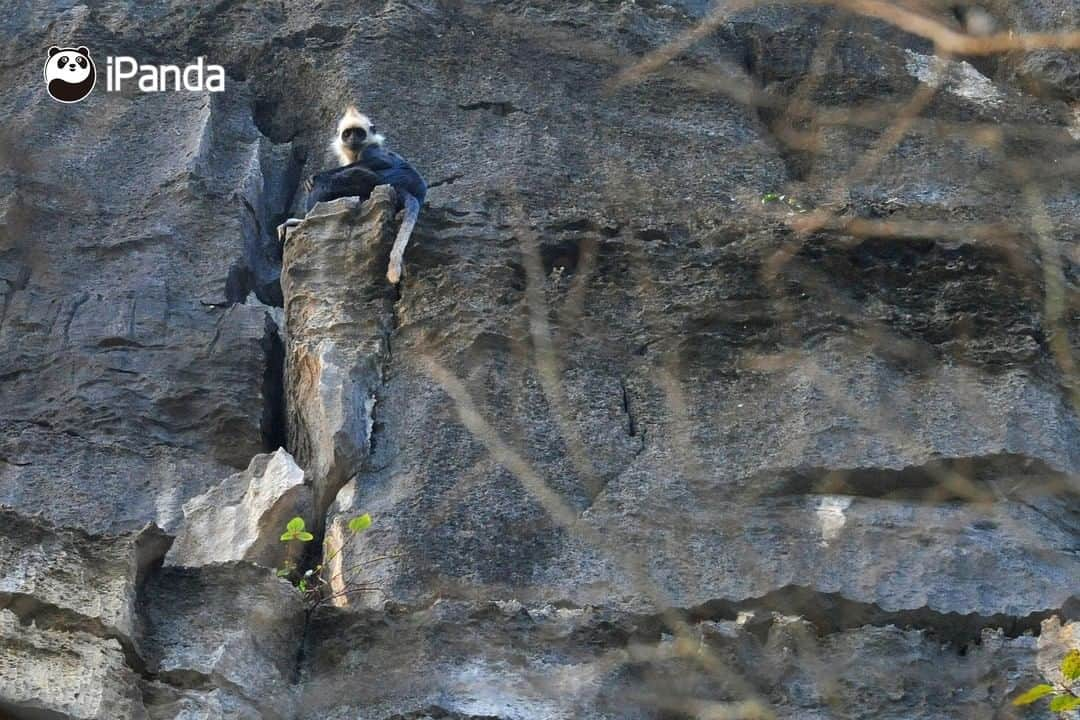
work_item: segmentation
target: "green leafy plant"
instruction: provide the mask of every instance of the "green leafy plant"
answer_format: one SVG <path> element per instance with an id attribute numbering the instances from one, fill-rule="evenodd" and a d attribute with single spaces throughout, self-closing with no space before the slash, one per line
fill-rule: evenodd
<path id="1" fill-rule="evenodd" d="M 377 588 L 360 580 L 360 573 L 364 567 L 389 559 L 394 556 L 380 556 L 351 566 L 334 573 L 330 570 L 331 564 L 349 544 L 372 525 L 371 514 L 365 513 L 349 520 L 346 524 L 348 535 L 337 549 L 329 550 L 329 540 L 324 540 L 324 551 L 322 561 L 302 572 L 294 560 L 288 558 L 277 572 L 278 577 L 290 579 L 303 595 L 310 610 L 323 603 L 352 594 L 366 592 L 380 592 Z M 294 517 L 287 523 L 285 531 L 279 538 L 284 543 L 305 543 L 314 540 L 314 535 L 306 529 L 305 521 L 299 517 Z"/>
<path id="2" fill-rule="evenodd" d="M 765 192 L 761 198 L 761 203 L 764 205 L 772 203 L 783 203 L 796 212 L 801 213 L 807 212 L 807 208 L 800 203 L 797 199 L 789 195 L 772 192 Z"/>
<path id="3" fill-rule="evenodd" d="M 295 517 L 288 522 L 286 528 L 286 532 L 281 535 L 280 540 L 282 541 L 299 540 L 305 542 L 310 541 L 314 539 L 314 535 L 305 530 L 305 521 L 300 517 Z"/>
<path id="4" fill-rule="evenodd" d="M 1013 705 L 1020 706 L 1030 705 L 1045 697 L 1050 697 L 1049 709 L 1053 712 L 1064 713 L 1080 709 L 1080 697 L 1074 691 L 1075 686 L 1080 682 L 1080 650 L 1074 649 L 1066 654 L 1061 663 L 1060 668 L 1063 679 L 1062 683 L 1048 684 L 1044 683 L 1036 685 L 1012 700 Z"/>
<path id="5" fill-rule="evenodd" d="M 354 518 L 349 521 L 348 526 L 349 530 L 354 533 L 359 533 L 369 528 L 372 524 L 372 520 L 369 514 L 366 513 Z"/>

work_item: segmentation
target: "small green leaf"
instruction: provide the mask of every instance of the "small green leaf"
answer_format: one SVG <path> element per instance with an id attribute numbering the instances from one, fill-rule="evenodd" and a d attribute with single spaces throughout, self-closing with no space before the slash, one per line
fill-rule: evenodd
<path id="1" fill-rule="evenodd" d="M 297 533 L 305 529 L 305 521 L 301 517 L 297 516 L 290 520 L 287 525 L 287 530 L 294 533 Z"/>
<path id="2" fill-rule="evenodd" d="M 287 542 L 285 541 L 290 541 L 296 538 L 297 534 L 291 531 L 287 531 L 280 536 L 280 541 Z"/>
<path id="3" fill-rule="evenodd" d="M 296 536 L 300 541 L 305 542 L 310 541 L 314 539 L 314 535 L 309 532 L 305 531 L 299 531 Z"/>
<path id="4" fill-rule="evenodd" d="M 306 579 L 301 579 L 297 585 L 298 589 L 302 592 L 306 592 L 308 587 Z"/>
<path id="5" fill-rule="evenodd" d="M 286 577 L 290 574 L 290 570 L 287 568 L 281 568 L 276 571 L 277 577 L 281 578 Z"/>
<path id="6" fill-rule="evenodd" d="M 1040 684 L 1033 687 L 1013 700 L 1012 704 L 1016 706 L 1028 705 L 1053 692 L 1054 688 L 1050 685 L 1046 684 Z"/>
<path id="7" fill-rule="evenodd" d="M 1062 694 L 1054 697 L 1050 703 L 1050 710 L 1054 712 L 1065 712 L 1080 708 L 1080 698 L 1069 694 Z"/>
<path id="8" fill-rule="evenodd" d="M 774 192 L 770 192 L 763 195 L 761 199 L 762 203 L 774 202 L 780 199 L 780 195 Z"/>
<path id="9" fill-rule="evenodd" d="M 349 530 L 354 533 L 358 533 L 363 531 L 370 527 L 372 523 L 372 519 L 369 513 L 364 514 L 354 518 L 349 521 L 348 526 Z"/>
<path id="10" fill-rule="evenodd" d="M 1080 650 L 1074 649 L 1067 653 L 1061 663 L 1061 670 L 1066 680 L 1071 683 L 1080 679 Z"/>

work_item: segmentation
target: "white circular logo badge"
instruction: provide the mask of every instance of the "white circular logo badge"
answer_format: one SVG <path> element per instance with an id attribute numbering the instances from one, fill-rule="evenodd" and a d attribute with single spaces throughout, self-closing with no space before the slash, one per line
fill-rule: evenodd
<path id="1" fill-rule="evenodd" d="M 87 97 L 96 84 L 96 67 L 86 47 L 64 48 L 54 46 L 49 48 L 49 56 L 44 67 L 44 76 L 48 93 L 57 101 L 65 103 L 75 103 Z"/>

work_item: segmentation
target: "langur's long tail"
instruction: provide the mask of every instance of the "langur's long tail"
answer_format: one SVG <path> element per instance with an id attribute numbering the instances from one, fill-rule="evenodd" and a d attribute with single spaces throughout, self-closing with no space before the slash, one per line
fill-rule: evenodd
<path id="1" fill-rule="evenodd" d="M 402 192 L 404 203 L 404 216 L 400 227 L 397 233 L 390 257 L 387 273 L 387 279 L 392 285 L 399 282 L 402 271 L 403 256 L 418 218 L 421 206 L 419 200 L 410 193 Z"/>

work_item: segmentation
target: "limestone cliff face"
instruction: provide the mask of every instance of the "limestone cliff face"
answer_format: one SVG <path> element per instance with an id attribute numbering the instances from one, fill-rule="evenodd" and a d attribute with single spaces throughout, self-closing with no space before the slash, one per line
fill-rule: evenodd
<path id="1" fill-rule="evenodd" d="M 875 20 L 785 5 L 740 9 L 653 74 L 614 82 L 634 59 L 682 35 L 703 17 L 705 3 L 263 3 L 1 3 L 0 92 L 0 704 L 0 715 L 18 720 L 456 718 L 1010 718 L 1009 697 L 1049 675 L 1067 648 L 1078 646 L 1080 420 L 1077 413 L 1077 59 L 1063 49 L 968 58 L 943 69 L 927 42 Z M 391 191 L 320 206 L 280 244 L 275 226 L 298 211 L 300 178 L 331 163 L 328 132 L 347 101 L 368 109 L 394 147 L 423 169 L 432 187 L 396 289 L 383 279 L 395 208 Z M 50 46 L 87 45 L 104 71 L 106 54 L 183 64 L 201 55 L 228 70 L 226 92 L 105 93 L 104 80 L 84 103 L 63 106 L 47 97 L 40 72 Z M 294 513 L 335 548 L 362 511 L 375 525 L 333 560 L 335 571 L 360 566 L 373 590 L 310 611 L 274 570 L 287 556 L 276 535 Z M 955 29 L 975 22 L 1023 32 L 1076 29 L 1074 3 L 1027 0 L 935 17 Z"/>

